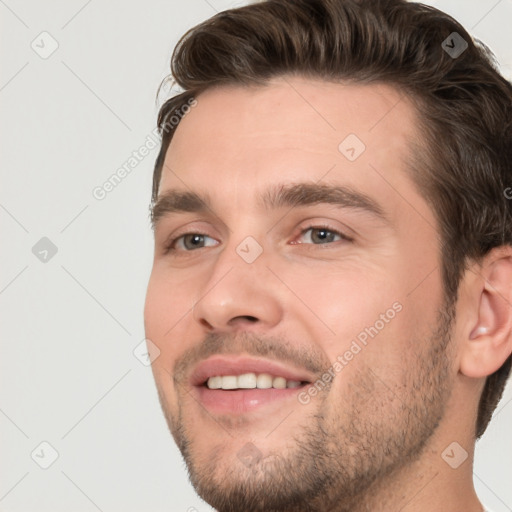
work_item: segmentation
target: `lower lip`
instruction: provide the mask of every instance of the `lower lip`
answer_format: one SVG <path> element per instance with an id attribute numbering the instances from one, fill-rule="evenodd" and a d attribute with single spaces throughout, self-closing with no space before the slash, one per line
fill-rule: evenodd
<path id="1" fill-rule="evenodd" d="M 250 389 L 228 390 L 209 389 L 206 385 L 197 387 L 200 402 L 210 411 L 214 413 L 225 414 L 240 414 L 252 411 L 271 403 L 281 401 L 295 397 L 296 398 L 298 394 L 305 386 L 294 388 L 277 389 L 273 388 L 265 389 Z"/>

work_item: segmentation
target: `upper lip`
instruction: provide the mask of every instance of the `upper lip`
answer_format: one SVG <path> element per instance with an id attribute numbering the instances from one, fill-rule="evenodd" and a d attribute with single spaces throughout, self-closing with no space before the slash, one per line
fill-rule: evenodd
<path id="1" fill-rule="evenodd" d="M 258 374 L 265 373 L 275 376 L 283 377 L 288 380 L 306 382 L 313 382 L 314 378 L 307 370 L 294 368 L 288 364 L 266 359 L 253 358 L 248 356 L 230 355 L 212 356 L 207 359 L 202 361 L 195 366 L 191 373 L 190 382 L 191 386 L 202 386 L 210 377 L 222 375 L 240 375 L 248 373 L 254 373 Z"/>

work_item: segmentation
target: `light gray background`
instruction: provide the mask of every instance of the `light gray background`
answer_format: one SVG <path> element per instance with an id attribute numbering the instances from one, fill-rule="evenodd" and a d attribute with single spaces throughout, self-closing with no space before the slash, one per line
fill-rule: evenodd
<path id="1" fill-rule="evenodd" d="M 2 147 L 1 159 L 0 220 L 1 231 L 0 294 L 2 345 L 0 393 L 0 511 L 211 511 L 195 494 L 187 480 L 186 471 L 161 414 L 151 373 L 132 353 L 144 338 L 142 310 L 152 258 L 152 237 L 147 217 L 155 149 L 102 201 L 93 198 L 92 190 L 107 180 L 139 148 L 154 129 L 157 111 L 154 95 L 161 80 L 167 73 L 171 52 L 180 35 L 215 12 L 242 3 L 217 0 L 162 1 L 82 0 L 0 0 L 1 36 L 0 112 Z M 475 478 L 480 498 L 497 512 L 512 511 L 512 390 L 510 385 L 488 432 L 477 446 Z M 512 0 L 441 0 L 429 3 L 453 14 L 477 37 L 487 42 L 497 55 L 505 74 L 512 78 Z M 59 248 L 57 254 L 44 264 L 31 251 L 40 238 L 47 237 Z M 47 31 L 60 46 L 45 60 L 30 47 L 32 43 L 47 52 L 53 42 L 42 31 Z M 38 466 L 51 461 L 51 450 L 40 442 L 49 442 L 60 456 L 47 470 Z"/>

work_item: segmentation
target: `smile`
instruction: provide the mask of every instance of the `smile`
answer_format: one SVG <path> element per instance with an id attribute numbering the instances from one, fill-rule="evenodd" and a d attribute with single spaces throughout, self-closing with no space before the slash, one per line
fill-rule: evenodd
<path id="1" fill-rule="evenodd" d="M 210 377 L 206 383 L 208 389 L 221 389 L 225 390 L 246 389 L 268 389 L 272 388 L 276 389 L 297 388 L 304 384 L 300 381 L 294 380 L 289 380 L 280 376 L 273 376 L 267 373 L 246 373 L 241 375 L 230 375 Z"/>
<path id="2" fill-rule="evenodd" d="M 211 413 L 224 414 L 240 414 L 249 412 L 274 403 L 282 406 L 282 401 L 287 399 L 296 398 L 299 391 L 314 380 L 314 376 L 307 372 L 276 361 L 257 359 L 241 356 L 214 356 L 198 364 L 192 374 L 190 382 L 199 402 Z"/>

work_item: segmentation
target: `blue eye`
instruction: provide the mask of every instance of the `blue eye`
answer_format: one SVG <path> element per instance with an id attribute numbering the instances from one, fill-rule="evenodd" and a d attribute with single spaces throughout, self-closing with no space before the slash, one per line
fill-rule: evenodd
<path id="1" fill-rule="evenodd" d="M 313 226 L 306 229 L 301 232 L 301 236 L 309 240 L 302 242 L 297 243 L 311 243 L 317 245 L 323 244 L 327 244 L 338 241 L 343 240 L 348 240 L 350 239 L 338 231 L 325 227 L 315 227 Z M 308 232 L 310 236 L 305 236 Z"/>
<path id="2" fill-rule="evenodd" d="M 311 226 L 301 231 L 298 241 L 293 242 L 293 244 L 324 245 L 328 245 L 343 240 L 352 242 L 351 238 L 338 231 L 325 226 Z M 181 252 L 191 252 L 198 249 L 216 246 L 219 242 L 213 238 L 207 235 L 199 233 L 185 233 L 169 241 L 165 248 L 165 253 L 176 251 Z"/>
<path id="3" fill-rule="evenodd" d="M 217 244 L 217 241 L 210 237 L 209 236 L 197 233 L 189 233 L 180 236 L 172 240 L 169 245 L 168 250 L 176 250 L 190 251 L 201 248 L 213 246 Z"/>

